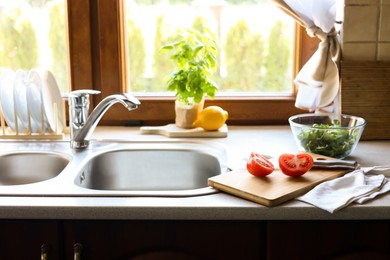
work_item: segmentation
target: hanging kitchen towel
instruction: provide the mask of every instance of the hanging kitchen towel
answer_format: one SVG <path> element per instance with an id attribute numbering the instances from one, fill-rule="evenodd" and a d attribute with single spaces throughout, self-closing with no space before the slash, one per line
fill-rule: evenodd
<path id="1" fill-rule="evenodd" d="M 332 213 L 345 207 L 354 202 L 361 204 L 369 200 L 374 198 L 380 194 L 387 193 L 390 189 L 390 182 L 388 178 L 382 174 L 377 175 L 375 174 L 366 174 L 372 171 L 383 171 L 390 170 L 390 165 L 385 166 L 363 167 L 345 175 L 344 176 L 330 181 L 324 182 L 314 188 L 304 195 L 296 198 L 296 199 L 313 205 Z"/>
<path id="2" fill-rule="evenodd" d="M 337 0 L 272 0 L 279 8 L 292 17 L 302 26 L 306 28 L 307 34 L 311 37 L 317 37 L 320 41 L 317 50 L 302 68 L 297 75 L 294 82 L 298 89 L 295 106 L 301 109 L 308 110 L 311 112 L 324 113 L 339 113 L 340 108 L 339 99 L 340 90 L 339 73 L 339 64 L 341 57 L 341 44 L 339 32 L 340 26 L 334 21 L 339 21 L 343 13 L 343 5 Z"/>

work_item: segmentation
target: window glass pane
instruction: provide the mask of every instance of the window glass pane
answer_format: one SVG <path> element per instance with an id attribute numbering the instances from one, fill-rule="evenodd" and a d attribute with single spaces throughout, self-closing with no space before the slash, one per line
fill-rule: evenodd
<path id="1" fill-rule="evenodd" d="M 64 92 L 68 91 L 67 86 L 68 65 L 67 60 L 67 42 L 66 29 L 65 0 L 0 0 L 0 70 L 5 68 L 31 70 L 29 69 L 41 68 L 50 70 L 54 75 L 60 88 Z"/>
<path id="2" fill-rule="evenodd" d="M 125 0 L 127 59 L 128 87 L 131 92 L 156 93 L 166 91 L 167 79 L 174 70 L 174 62 L 169 58 L 170 52 L 159 52 L 160 47 L 173 41 L 177 31 L 184 28 L 191 28 L 201 32 L 208 28 L 218 37 L 222 47 L 219 51 L 218 65 L 214 75 L 219 88 L 219 94 L 248 95 L 271 95 L 292 94 L 294 33 L 295 23 L 291 18 L 280 10 L 268 0 Z"/>

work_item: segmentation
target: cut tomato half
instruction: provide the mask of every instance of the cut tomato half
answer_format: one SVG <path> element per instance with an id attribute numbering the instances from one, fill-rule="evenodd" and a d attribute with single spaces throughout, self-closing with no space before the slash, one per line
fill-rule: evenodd
<path id="1" fill-rule="evenodd" d="M 247 168 L 248 172 L 255 176 L 260 177 L 268 175 L 274 171 L 274 165 L 264 156 L 258 153 L 254 152 L 252 152 L 248 161 L 247 162 Z"/>
<path id="2" fill-rule="evenodd" d="M 290 176 L 295 177 L 303 175 L 311 169 L 314 163 L 313 159 L 311 155 L 306 153 L 302 153 L 298 154 L 284 154 L 280 155 L 278 162 L 279 162 L 279 166 L 282 172 L 287 175 Z"/>

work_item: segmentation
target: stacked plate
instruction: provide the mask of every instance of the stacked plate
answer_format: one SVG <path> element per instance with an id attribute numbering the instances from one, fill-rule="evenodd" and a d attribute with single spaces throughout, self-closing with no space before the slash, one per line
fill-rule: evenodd
<path id="1" fill-rule="evenodd" d="M 29 70 L 31 71 L 20 70 L 14 71 L 10 69 L 5 69 L 0 77 L 0 105 L 2 113 L 7 124 L 15 133 L 62 133 L 65 123 L 63 103 L 60 91 L 54 76 L 49 70 Z"/>

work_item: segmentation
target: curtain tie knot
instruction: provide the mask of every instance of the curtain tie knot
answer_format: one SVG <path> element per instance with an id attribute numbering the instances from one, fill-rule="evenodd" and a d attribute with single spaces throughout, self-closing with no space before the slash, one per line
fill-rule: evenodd
<path id="1" fill-rule="evenodd" d="M 327 40 L 328 37 L 336 37 L 337 35 L 337 33 L 334 27 L 331 31 L 327 33 L 325 32 L 320 28 L 314 25 L 308 28 L 306 28 L 307 34 L 311 37 L 318 37 L 322 42 Z"/>

